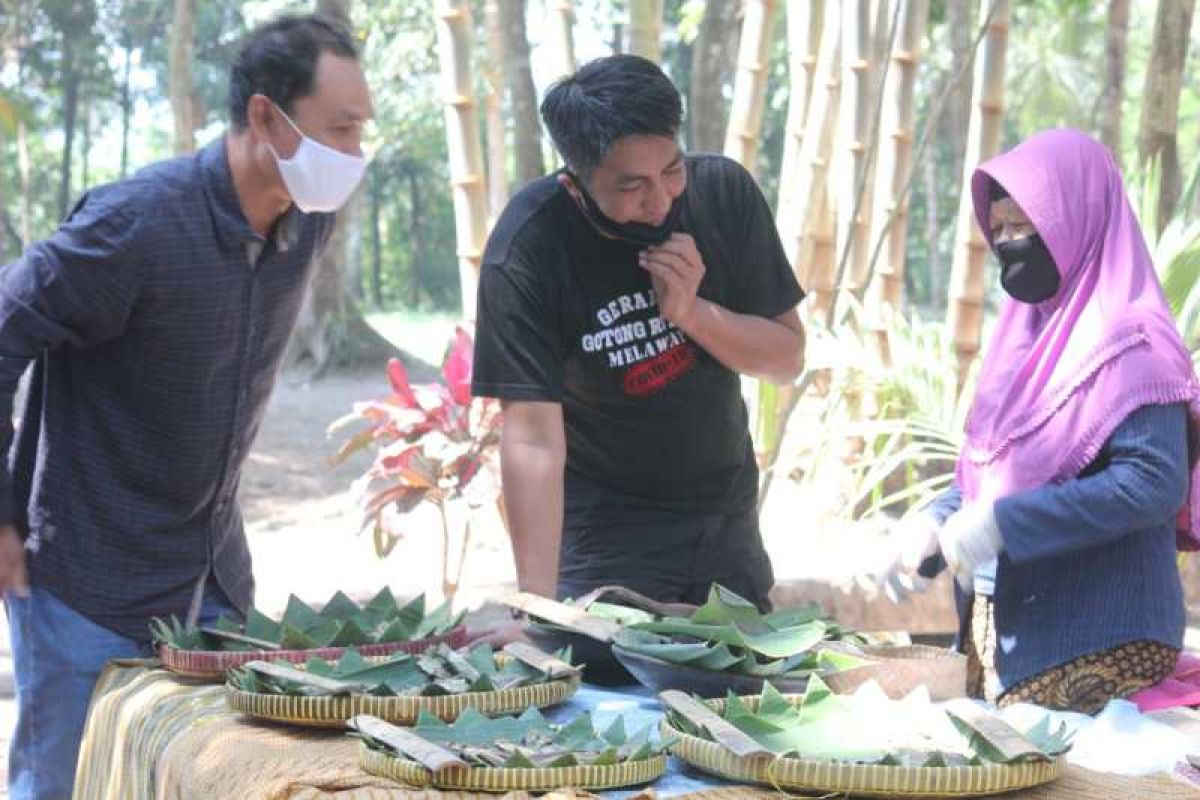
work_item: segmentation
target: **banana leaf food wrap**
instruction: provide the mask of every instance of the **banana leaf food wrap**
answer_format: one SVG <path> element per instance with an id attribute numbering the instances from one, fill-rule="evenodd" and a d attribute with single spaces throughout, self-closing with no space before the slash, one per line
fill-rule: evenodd
<path id="1" fill-rule="evenodd" d="M 357 714 L 371 714 L 392 722 L 411 724 L 425 711 L 450 721 L 471 707 L 485 714 L 511 713 L 564 702 L 580 687 L 581 671 L 569 663 L 570 652 L 549 655 L 523 643 L 511 643 L 499 654 L 485 644 L 457 651 L 441 644 L 421 654 L 396 653 L 391 656 L 367 659 L 351 648 L 336 661 L 314 658 L 302 666 L 285 662 L 254 661 L 227 672 L 227 700 L 232 708 L 255 717 L 318 727 L 340 727 Z"/>
<path id="2" fill-rule="evenodd" d="M 520 659 L 496 654 L 487 643 L 462 650 L 454 650 L 443 644 L 431 648 L 420 654 L 398 653 L 385 657 L 367 659 L 351 647 L 336 661 L 311 657 L 301 668 L 286 662 L 254 661 L 228 672 L 228 685 L 246 692 L 310 697 L 346 694 L 365 694 L 383 697 L 424 697 L 487 692 L 526 687 L 567 677 L 567 672 L 539 668 Z M 554 655 L 558 662 L 569 665 L 571 655 L 568 650 Z"/>
<path id="3" fill-rule="evenodd" d="M 587 712 L 562 725 L 552 724 L 535 708 L 516 716 L 489 718 L 470 708 L 451 724 L 424 713 L 411 728 L 397 728 L 370 716 L 357 716 L 349 723 L 363 743 L 359 760 L 366 771 L 414 784 L 459 788 L 547 790 L 560 787 L 605 788 L 645 783 L 662 775 L 666 767 L 665 751 L 670 741 L 659 740 L 650 728 L 628 732 L 621 717 L 599 728 Z"/>
<path id="4" fill-rule="evenodd" d="M 1061 756 L 1071 747 L 1066 725 L 1054 726 L 1048 714 L 1028 730 L 1018 731 L 971 700 L 934 703 L 922 687 L 900 700 L 889 699 L 877 684 L 866 683 L 853 694 L 837 695 L 816 675 L 802 695 L 784 695 L 768 684 L 757 697 L 729 695 L 723 700 L 698 700 L 674 691 L 661 695 L 667 711 L 662 724 L 663 736 L 677 739 L 671 751 L 692 765 L 729 778 L 767 783 L 786 788 L 885 796 L 964 796 L 996 793 L 1052 780 L 1061 769 Z"/>
<path id="5" fill-rule="evenodd" d="M 614 656 L 610 646 L 612 637 L 620 626 L 641 622 L 651 622 L 671 615 L 686 616 L 695 611 L 695 606 L 679 603 L 661 603 L 623 586 L 602 586 L 577 598 L 570 598 L 561 603 L 526 596 L 509 602 L 528 613 L 530 621 L 525 634 L 539 647 L 548 651 L 570 647 L 578 660 L 587 666 L 587 678 L 590 683 L 603 686 L 620 686 L 636 684 L 637 680 Z"/>
<path id="6" fill-rule="evenodd" d="M 361 655 L 385 655 L 396 651 L 421 652 L 431 645 L 445 642 L 455 647 L 466 642 L 461 613 L 453 613 L 448 603 L 428 609 L 423 594 L 401 605 L 386 586 L 364 605 L 359 605 L 339 590 L 318 611 L 293 594 L 289 599 L 281 619 L 275 620 L 253 607 L 247 612 L 245 624 L 222 615 L 211 627 L 189 627 L 173 617 L 169 621 L 156 618 L 150 623 L 154 643 L 167 669 L 199 677 L 223 677 L 226 669 L 263 657 L 301 663 L 313 655 L 336 659 L 347 647 L 356 647 Z"/>
<path id="7" fill-rule="evenodd" d="M 789 691 L 802 691 L 810 676 L 867 666 L 875 662 L 860 649 L 867 639 L 824 616 L 818 606 L 784 609 L 763 615 L 752 603 L 715 583 L 705 604 L 686 617 L 669 617 L 631 622 L 613 636 L 613 653 L 642 683 L 655 690 L 676 689 L 718 697 L 730 690 L 743 693 L 760 691 L 765 680 Z"/>

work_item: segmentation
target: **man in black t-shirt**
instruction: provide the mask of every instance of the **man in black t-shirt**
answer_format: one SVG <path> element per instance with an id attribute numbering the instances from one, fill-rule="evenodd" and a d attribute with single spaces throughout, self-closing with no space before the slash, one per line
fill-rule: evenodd
<path id="1" fill-rule="evenodd" d="M 505 407 L 501 454 L 506 505 L 520 588 L 548 596 L 576 596 L 599 585 L 622 584 L 663 601 L 701 602 L 716 580 L 764 607 L 774 578 L 760 538 L 755 505 L 757 474 L 738 373 L 790 383 L 803 367 L 804 332 L 795 306 L 804 298 L 782 250 L 768 205 L 747 171 L 721 155 L 684 156 L 677 142 L 682 113 L 679 93 L 657 66 L 637 56 L 613 56 L 592 62 L 550 89 L 540 111 L 567 169 L 527 185 L 512 198 L 489 238 L 480 279 L 473 389 L 476 395 L 501 398 Z"/>

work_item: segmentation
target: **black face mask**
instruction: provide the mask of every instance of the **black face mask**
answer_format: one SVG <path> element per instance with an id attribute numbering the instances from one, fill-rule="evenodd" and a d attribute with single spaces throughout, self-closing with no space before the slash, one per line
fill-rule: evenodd
<path id="1" fill-rule="evenodd" d="M 1018 301 L 1030 304 L 1040 303 L 1053 297 L 1060 287 L 1061 277 L 1051 254 L 1040 236 L 1036 235 L 1000 243 L 993 246 L 1001 264 L 1001 285 L 1008 294 Z"/>
<path id="2" fill-rule="evenodd" d="M 662 244 L 677 229 L 682 209 L 681 195 L 674 200 L 663 223 L 657 226 L 635 222 L 618 223 L 603 213 L 580 179 L 570 172 L 566 172 L 583 198 L 581 210 L 585 216 L 599 231 L 608 236 L 642 248 Z"/>

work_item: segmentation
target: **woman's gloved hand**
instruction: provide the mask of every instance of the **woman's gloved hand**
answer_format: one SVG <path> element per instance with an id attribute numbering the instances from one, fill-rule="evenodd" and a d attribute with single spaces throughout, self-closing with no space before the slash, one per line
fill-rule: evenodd
<path id="1" fill-rule="evenodd" d="M 871 578 L 875 591 L 881 591 L 894 603 L 906 601 L 912 593 L 923 591 L 930 581 L 918 574 L 918 569 L 924 561 L 938 552 L 938 521 L 930 514 L 923 511 L 908 516 L 894 526 L 887 539 L 889 553 L 882 568 L 874 572 Z"/>
<path id="2" fill-rule="evenodd" d="M 974 574 L 977 567 L 996 558 L 1003 547 L 1003 541 L 995 516 L 993 502 L 979 502 L 966 505 L 949 517 L 937 533 L 939 547 L 949 567 L 953 570 L 959 586 L 966 591 L 971 591 L 974 583 Z"/>

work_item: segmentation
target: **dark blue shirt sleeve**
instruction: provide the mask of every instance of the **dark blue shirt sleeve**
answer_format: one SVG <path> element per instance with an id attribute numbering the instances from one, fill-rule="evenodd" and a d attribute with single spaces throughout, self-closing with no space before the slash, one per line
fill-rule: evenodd
<path id="1" fill-rule="evenodd" d="M 1136 410 L 1114 431 L 1100 454 L 1101 468 L 1082 477 L 1021 492 L 996 501 L 995 513 L 1007 553 L 1017 563 L 1059 555 L 1103 544 L 1174 519 L 1186 499 L 1188 482 L 1187 417 L 1182 404 L 1145 406 Z"/>
<path id="2" fill-rule="evenodd" d="M 21 258 L 0 270 L 0 452 L 7 456 L 13 441 L 12 421 L 14 397 L 21 375 L 41 351 L 64 345 L 83 347 L 114 337 L 124 329 L 134 306 L 139 280 L 133 241 L 136 229 L 135 216 L 126 210 L 86 196 L 52 237 L 32 245 Z M 0 461 L 0 524 L 11 524 L 15 518 L 9 458 Z"/>

